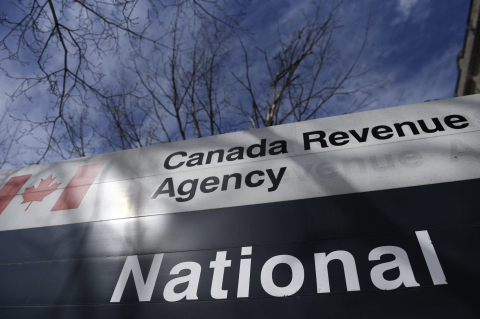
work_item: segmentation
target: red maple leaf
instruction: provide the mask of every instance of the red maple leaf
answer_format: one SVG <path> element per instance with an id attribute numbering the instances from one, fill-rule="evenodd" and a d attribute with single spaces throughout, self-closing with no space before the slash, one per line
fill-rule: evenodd
<path id="1" fill-rule="evenodd" d="M 49 195 L 56 190 L 61 183 L 56 183 L 52 184 L 56 177 L 53 179 L 51 174 L 47 179 L 42 179 L 37 188 L 34 186 L 25 189 L 24 193 L 22 195 L 24 200 L 21 204 L 29 202 L 31 203 L 26 207 L 25 211 L 27 210 L 33 201 L 43 201 L 44 198 Z"/>

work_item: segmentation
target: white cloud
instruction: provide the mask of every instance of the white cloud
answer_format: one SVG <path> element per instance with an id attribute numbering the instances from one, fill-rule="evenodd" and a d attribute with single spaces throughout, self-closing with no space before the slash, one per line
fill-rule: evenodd
<path id="1" fill-rule="evenodd" d="M 398 0 L 397 5 L 397 9 L 403 16 L 406 20 L 411 14 L 413 9 L 419 2 L 419 0 Z"/>
<path id="2" fill-rule="evenodd" d="M 430 14 L 430 10 L 428 6 L 428 0 L 397 0 L 396 5 L 396 10 L 400 15 L 393 22 L 393 24 L 396 24 L 410 20 L 414 22 L 420 22 L 426 19 Z"/>

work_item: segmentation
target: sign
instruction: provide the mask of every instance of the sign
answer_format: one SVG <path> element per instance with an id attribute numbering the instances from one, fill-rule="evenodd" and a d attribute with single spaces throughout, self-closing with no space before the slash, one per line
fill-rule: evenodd
<path id="1" fill-rule="evenodd" d="M 0 318 L 325 318 L 479 317 L 477 286 L 480 282 L 480 195 L 480 99 L 479 95 L 365 112 L 179 142 L 0 172 Z"/>

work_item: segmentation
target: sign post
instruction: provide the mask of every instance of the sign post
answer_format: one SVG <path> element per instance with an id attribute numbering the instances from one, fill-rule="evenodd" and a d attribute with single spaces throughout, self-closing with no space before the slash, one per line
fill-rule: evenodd
<path id="1" fill-rule="evenodd" d="M 480 95 L 372 111 L 155 146 L 0 172 L 0 318 L 15 318 L 404 318 L 408 317 L 477 318 L 480 314 L 478 286 L 480 279 Z"/>

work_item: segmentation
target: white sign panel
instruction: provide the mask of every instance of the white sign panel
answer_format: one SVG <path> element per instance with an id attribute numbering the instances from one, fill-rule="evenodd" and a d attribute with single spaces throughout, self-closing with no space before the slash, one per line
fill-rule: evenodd
<path id="1" fill-rule="evenodd" d="M 210 137 L 144 148 L 99 155 L 90 157 L 0 172 L 0 184 L 4 185 L 0 193 L 0 230 L 8 230 L 78 223 L 257 204 L 405 187 L 480 178 L 480 95 L 371 111 Z"/>

